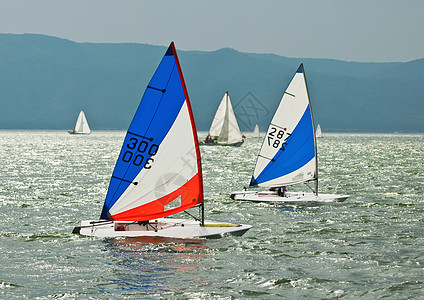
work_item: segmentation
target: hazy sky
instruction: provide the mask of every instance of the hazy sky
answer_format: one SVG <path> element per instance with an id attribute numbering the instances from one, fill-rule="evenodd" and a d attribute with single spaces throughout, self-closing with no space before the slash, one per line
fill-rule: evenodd
<path id="1" fill-rule="evenodd" d="M 225 47 L 230 47 L 242 52 L 273 53 L 289 57 L 316 58 L 330 58 L 351 61 L 377 62 L 388 61 L 407 61 L 424 57 L 424 0 L 225 0 L 66 0 L 0 0 L 0 33 L 37 33 L 60 37 L 79 42 L 133 42 L 160 45 L 168 45 L 171 41 L 175 41 L 177 48 L 184 50 L 214 50 Z"/>

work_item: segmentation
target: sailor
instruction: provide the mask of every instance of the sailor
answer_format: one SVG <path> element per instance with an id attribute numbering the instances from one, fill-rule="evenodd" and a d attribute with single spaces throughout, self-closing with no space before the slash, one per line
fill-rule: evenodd
<path id="1" fill-rule="evenodd" d="M 283 187 L 278 187 L 278 188 L 277 192 L 278 196 L 285 197 L 285 193 L 287 190 L 285 186 L 281 186 Z"/>

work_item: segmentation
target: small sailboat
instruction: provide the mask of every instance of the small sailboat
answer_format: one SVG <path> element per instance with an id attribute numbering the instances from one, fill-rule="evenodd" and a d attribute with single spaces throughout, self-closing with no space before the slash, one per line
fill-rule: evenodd
<path id="1" fill-rule="evenodd" d="M 270 124 L 259 153 L 251 181 L 249 187 L 269 187 L 268 191 L 245 190 L 231 194 L 231 199 L 261 202 L 280 202 L 298 204 L 317 202 L 335 202 L 347 200 L 348 195 L 318 194 L 318 177 L 316 141 L 312 113 L 303 65 L 301 64 L 285 92 L 273 118 Z M 285 192 L 286 186 L 308 182 L 314 180 L 315 186 L 311 193 Z"/>
<path id="2" fill-rule="evenodd" d="M 90 134 L 91 132 L 91 131 L 86 118 L 83 110 L 81 110 L 78 116 L 74 130 L 69 130 L 68 132 L 71 134 Z"/>
<path id="3" fill-rule="evenodd" d="M 315 135 L 316 135 L 316 138 L 321 138 L 323 137 L 322 132 L 320 125 L 319 123 L 317 126 L 317 127 Z"/>
<path id="4" fill-rule="evenodd" d="M 222 99 L 212 122 L 208 135 L 205 140 L 200 144 L 205 145 L 212 145 L 235 146 L 240 146 L 244 141 L 244 137 L 240 130 L 232 107 L 231 102 L 228 91 L 224 95 Z"/>
<path id="5" fill-rule="evenodd" d="M 73 233 L 90 236 L 105 237 L 152 237 L 175 238 L 213 238 L 225 235 L 242 235 L 252 226 L 230 223 L 204 222 L 204 211 L 203 185 L 200 152 L 192 110 L 175 47 L 172 42 L 147 87 L 126 135 L 111 178 L 101 214 L 100 220 L 83 220 L 80 225 L 74 228 Z M 186 211 L 193 219 L 173 219 L 165 217 Z M 199 217 L 189 214 L 187 210 L 196 206 L 199 210 Z"/>
<path id="6" fill-rule="evenodd" d="M 260 133 L 258 124 L 256 124 L 252 135 L 254 138 L 258 138 L 260 137 Z"/>

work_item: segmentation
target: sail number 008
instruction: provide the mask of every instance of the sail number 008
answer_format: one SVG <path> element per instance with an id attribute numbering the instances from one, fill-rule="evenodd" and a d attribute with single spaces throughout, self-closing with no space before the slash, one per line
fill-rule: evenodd
<path id="1" fill-rule="evenodd" d="M 151 164 L 154 160 L 152 156 L 156 155 L 160 145 L 153 144 L 149 145 L 149 143 L 143 140 L 139 143 L 138 139 L 134 138 L 130 138 L 128 144 L 125 146 L 129 149 L 138 151 L 135 154 L 131 151 L 127 151 L 123 154 L 122 159 L 123 161 L 128 163 L 132 161 L 135 166 L 141 166 L 144 160 L 144 156 L 138 153 L 147 154 L 151 156 L 144 162 L 144 169 L 151 169 Z M 133 158 L 134 155 L 134 160 Z"/>
<path id="2" fill-rule="evenodd" d="M 277 130 L 277 128 L 273 127 L 271 127 L 267 137 L 268 139 L 268 145 L 273 147 L 275 148 L 279 148 L 284 151 L 284 146 L 288 144 L 285 141 L 291 136 L 291 133 L 289 133 L 283 130 Z"/>

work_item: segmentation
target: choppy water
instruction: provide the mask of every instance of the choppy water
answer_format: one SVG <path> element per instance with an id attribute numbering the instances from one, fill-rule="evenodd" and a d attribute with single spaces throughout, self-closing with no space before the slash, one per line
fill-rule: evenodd
<path id="1" fill-rule="evenodd" d="M 204 172 L 207 219 L 211 220 L 252 224 L 253 228 L 242 237 L 229 237 L 217 240 L 173 242 L 102 239 L 83 237 L 69 233 L 80 220 L 99 216 L 109 179 L 124 136 L 124 132 L 95 132 L 88 136 L 73 136 L 57 131 L 0 131 L 0 299 L 40 298 L 67 299 L 142 299 L 146 298 L 193 299 L 233 299 L 258 297 L 264 299 L 321 299 L 325 298 L 364 299 L 407 299 L 424 297 L 424 166 L 424 140 L 421 135 L 403 135 L 329 134 L 318 141 L 320 185 L 322 192 L 351 194 L 347 202 L 317 207 L 299 208 L 237 202 L 228 199 L 229 193 L 248 184 L 261 140 L 249 138 L 241 148 L 205 147 L 201 149 Z"/>

